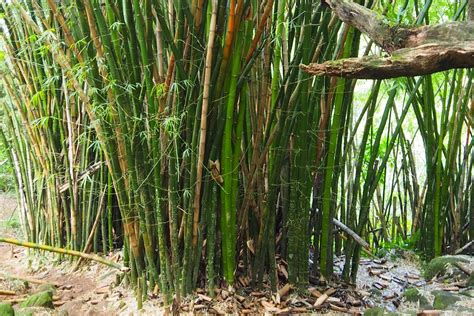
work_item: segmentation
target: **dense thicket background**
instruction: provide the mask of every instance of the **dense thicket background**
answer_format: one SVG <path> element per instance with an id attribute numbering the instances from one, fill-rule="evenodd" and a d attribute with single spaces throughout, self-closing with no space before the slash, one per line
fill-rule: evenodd
<path id="1" fill-rule="evenodd" d="M 17 0 L 0 4 L 2 89 L 0 169 L 7 158 L 13 170 L 25 233 L 31 241 L 84 251 L 105 252 L 122 247 L 132 285 L 146 278 L 151 289 L 158 283 L 164 295 L 185 294 L 202 285 L 211 292 L 223 282 L 231 285 L 245 277 L 256 285 L 268 281 L 275 289 L 280 279 L 304 286 L 311 275 L 330 277 L 335 272 L 348 280 L 355 279 L 360 257 L 386 247 L 415 247 L 428 258 L 453 251 L 474 238 L 474 162 L 472 69 L 454 70 L 423 77 L 370 81 L 310 76 L 300 71 L 298 65 L 355 56 L 384 54 L 369 39 L 341 21 L 319 1 L 301 0 L 176 0 L 120 0 Z M 370 1 L 361 2 L 397 24 L 418 25 L 465 19 L 468 1 Z M 332 224 L 335 217 L 368 242 L 359 243 Z M 333 255 L 346 256 L 344 271 L 333 271 Z"/>

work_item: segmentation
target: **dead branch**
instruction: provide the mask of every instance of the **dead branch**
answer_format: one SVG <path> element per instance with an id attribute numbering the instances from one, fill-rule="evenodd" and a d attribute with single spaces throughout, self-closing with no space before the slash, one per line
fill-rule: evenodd
<path id="1" fill-rule="evenodd" d="M 472 42 L 460 42 L 453 44 L 428 44 L 413 48 L 406 48 L 394 51 L 392 55 L 388 57 L 369 56 L 358 58 L 350 58 L 332 61 L 328 61 L 321 64 L 300 65 L 301 69 L 308 73 L 318 76 L 324 75 L 363 79 L 379 79 L 394 78 L 404 76 L 412 76 L 425 75 L 449 69 L 474 67 L 474 41 Z"/>
<path id="2" fill-rule="evenodd" d="M 370 56 L 329 61 L 319 64 L 300 65 L 302 70 L 317 76 L 323 75 L 365 79 L 380 79 L 431 74 L 437 72 L 452 69 L 474 67 L 474 22 L 449 22 L 441 24 L 409 28 L 401 26 L 392 26 L 387 19 L 371 10 L 348 0 L 326 0 L 326 2 L 341 20 L 355 27 L 368 36 L 383 49 L 391 55 L 387 57 Z"/>

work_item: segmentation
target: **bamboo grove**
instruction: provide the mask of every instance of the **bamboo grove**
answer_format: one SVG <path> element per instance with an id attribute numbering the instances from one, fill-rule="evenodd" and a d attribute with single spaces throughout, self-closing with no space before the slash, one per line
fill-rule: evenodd
<path id="1" fill-rule="evenodd" d="M 302 286 L 319 273 L 327 278 L 338 271 L 347 281 L 356 279 L 358 262 L 367 250 L 332 225 L 334 217 L 369 242 L 372 248 L 411 239 L 428 258 L 453 251 L 474 237 L 474 108 L 471 69 L 459 70 L 421 77 L 359 82 L 348 79 L 312 77 L 300 71 L 298 65 L 366 54 L 377 49 L 356 30 L 340 22 L 320 1 L 298 0 L 121 0 L 15 0 L 1 3 L 2 117 L 0 135 L 14 168 L 24 230 L 29 241 L 84 252 L 105 253 L 122 247 L 124 264 L 132 269 L 126 277 L 132 285 L 145 284 L 152 290 L 157 284 L 168 302 L 203 286 L 212 294 L 216 287 L 233 284 L 246 275 L 256 287 L 266 283 L 277 289 L 279 265 L 287 266 L 289 282 Z M 368 0 L 365 4 L 402 23 L 428 23 L 431 2 L 406 1 L 397 13 L 390 3 Z M 457 1 L 449 9 L 451 19 L 464 19 L 467 1 Z M 344 270 L 333 271 L 333 256 L 346 255 Z M 417 139 L 424 150 L 421 158 L 414 150 Z"/>

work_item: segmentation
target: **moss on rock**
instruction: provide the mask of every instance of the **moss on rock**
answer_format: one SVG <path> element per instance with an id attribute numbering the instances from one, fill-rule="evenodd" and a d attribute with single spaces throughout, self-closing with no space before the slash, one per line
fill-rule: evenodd
<path id="1" fill-rule="evenodd" d="M 46 291 L 50 291 L 54 296 L 56 293 L 56 287 L 52 284 L 46 283 L 48 284 L 42 284 L 37 287 L 34 292 L 34 293 L 38 293 Z"/>
<path id="2" fill-rule="evenodd" d="M 53 301 L 53 293 L 50 291 L 45 291 L 29 296 L 25 301 L 20 304 L 20 307 L 24 308 L 29 307 L 41 307 L 54 308 Z"/>
<path id="3" fill-rule="evenodd" d="M 419 303 L 420 307 L 425 309 L 426 308 L 430 308 L 432 307 L 427 298 L 423 295 L 420 292 L 417 288 L 407 288 L 403 294 L 403 296 L 407 302 Z"/>
<path id="4" fill-rule="evenodd" d="M 7 303 L 0 303 L 0 315 L 5 316 L 14 316 L 15 314 L 14 310 L 11 304 Z"/>
<path id="5" fill-rule="evenodd" d="M 467 286 L 472 287 L 474 287 L 474 273 L 472 273 L 468 279 L 467 284 Z"/>
<path id="6" fill-rule="evenodd" d="M 434 299 L 434 308 L 437 309 L 443 310 L 455 304 L 456 302 L 461 300 L 462 299 L 458 296 L 449 292 L 441 291 L 433 291 Z"/>
<path id="7" fill-rule="evenodd" d="M 446 267 L 449 265 L 454 265 L 458 263 L 466 263 L 470 261 L 468 260 L 462 256 L 454 256 L 448 255 L 446 256 L 438 257 L 431 260 L 429 264 L 426 267 L 424 272 L 424 276 L 427 280 L 431 280 L 433 278 L 437 275 L 446 271 Z"/>
<path id="8" fill-rule="evenodd" d="M 364 311 L 364 315 L 367 316 L 383 316 L 385 312 L 384 308 L 378 307 L 374 307 L 369 309 L 368 309 Z"/>

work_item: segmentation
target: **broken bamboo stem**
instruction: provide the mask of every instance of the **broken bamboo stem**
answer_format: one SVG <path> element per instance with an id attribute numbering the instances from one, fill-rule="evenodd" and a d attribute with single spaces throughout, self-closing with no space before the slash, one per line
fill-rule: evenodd
<path id="1" fill-rule="evenodd" d="M 335 226 L 339 228 L 352 238 L 360 245 L 371 254 L 369 244 L 357 234 L 352 230 L 344 224 L 335 218 L 333 218 L 333 223 Z"/>
<path id="2" fill-rule="evenodd" d="M 356 233 L 351 229 L 347 226 L 335 218 L 333 218 L 332 221 L 333 225 L 334 225 L 343 231 L 352 238 L 353 238 L 355 242 L 359 244 L 363 249 L 365 252 L 371 256 L 373 256 L 373 255 L 370 250 L 370 245 Z M 319 212 L 318 208 L 317 210 L 316 208 L 316 212 Z"/>

